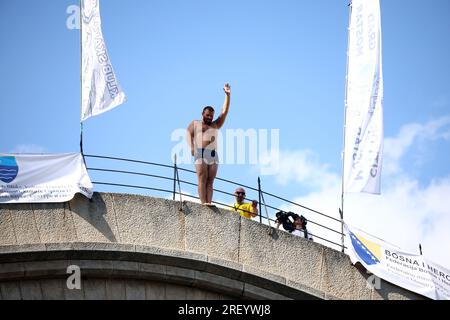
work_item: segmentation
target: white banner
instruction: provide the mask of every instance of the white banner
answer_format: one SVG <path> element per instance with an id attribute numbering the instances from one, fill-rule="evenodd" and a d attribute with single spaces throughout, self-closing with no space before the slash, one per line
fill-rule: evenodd
<path id="1" fill-rule="evenodd" d="M 379 0 L 352 0 L 351 19 L 349 30 L 348 59 L 345 126 L 344 188 L 344 192 L 362 192 L 380 194 L 380 180 L 382 163 L 383 143 L 383 88 L 381 42 L 381 22 Z"/>
<path id="2" fill-rule="evenodd" d="M 406 289 L 433 299 L 442 300 L 450 300 L 450 270 L 447 269 L 429 260 L 424 256 L 405 252 L 398 248 L 366 233 L 358 229 L 345 225 L 347 237 L 347 252 L 353 264 L 360 262 L 367 270 L 380 278 Z"/>
<path id="3" fill-rule="evenodd" d="M 121 104 L 125 101 L 125 95 L 120 86 L 115 75 L 102 34 L 99 4 L 99 0 L 81 0 L 81 23 L 82 45 L 82 91 L 81 122 L 89 118 L 107 111 Z"/>
<path id="4" fill-rule="evenodd" d="M 81 153 L 68 153 L 66 154 L 46 154 L 42 155 L 26 154 L 0 154 L 0 203 L 25 203 L 48 202 L 63 202 L 71 200 L 76 193 L 81 193 L 91 199 L 93 192 L 93 187 L 85 166 Z"/>

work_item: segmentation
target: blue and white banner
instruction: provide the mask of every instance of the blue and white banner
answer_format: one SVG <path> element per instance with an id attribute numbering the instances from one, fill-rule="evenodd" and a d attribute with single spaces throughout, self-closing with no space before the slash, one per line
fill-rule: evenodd
<path id="1" fill-rule="evenodd" d="M 387 281 L 406 289 L 433 299 L 440 300 L 450 300 L 450 270 L 447 269 L 429 260 L 424 256 L 406 252 L 393 245 L 366 233 L 356 228 L 345 225 L 345 229 L 347 236 L 347 252 L 353 264 L 359 262 L 370 272 L 376 276 Z"/>
<path id="2" fill-rule="evenodd" d="M 99 4 L 99 0 L 81 0 L 81 21 L 82 53 L 82 65 L 81 69 L 82 85 L 81 96 L 82 100 L 81 113 L 81 122 L 92 116 L 98 115 L 111 109 L 121 104 L 125 101 L 125 95 L 118 82 L 111 63 L 101 29 L 101 22 Z"/>
<path id="3" fill-rule="evenodd" d="M 81 153 L 68 153 L 66 154 L 45 154 L 41 155 L 29 154 L 0 154 L 0 203 L 25 203 L 48 202 L 63 202 L 71 200 L 76 193 L 80 193 L 91 199 L 93 192 L 93 186 L 89 177 Z"/>
<path id="4" fill-rule="evenodd" d="M 343 175 L 344 187 L 344 192 L 362 192 L 376 194 L 380 194 L 380 180 L 382 164 L 383 146 L 383 87 L 381 41 L 381 21 L 379 0 L 352 0 L 352 4 L 349 32 L 346 104 L 345 119 L 345 130 L 344 171 Z"/>

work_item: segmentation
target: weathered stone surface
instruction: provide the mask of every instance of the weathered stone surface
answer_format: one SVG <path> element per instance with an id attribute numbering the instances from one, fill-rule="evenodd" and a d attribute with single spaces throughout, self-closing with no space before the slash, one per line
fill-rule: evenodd
<path id="1" fill-rule="evenodd" d="M 275 293 L 271 291 L 249 284 L 245 284 L 244 289 L 243 295 L 247 298 L 261 300 L 259 299 L 280 300 L 288 300 L 288 298 L 280 294 Z"/>
<path id="2" fill-rule="evenodd" d="M 216 257 L 226 260 L 238 262 L 239 254 L 239 232 L 240 216 L 229 211 L 221 210 L 217 208 L 211 208 L 193 203 L 186 203 L 185 208 L 185 221 L 186 225 L 185 230 L 186 250 L 202 253 L 212 257 Z"/>
<path id="3" fill-rule="evenodd" d="M 27 280 L 25 281 L 20 281 L 20 286 L 21 296 L 23 300 L 42 300 L 43 298 L 41 286 L 39 280 Z"/>
<path id="4" fill-rule="evenodd" d="M 172 300 L 186 300 L 187 298 L 187 293 L 189 289 L 188 287 L 167 283 L 165 287 L 165 299 Z"/>
<path id="5" fill-rule="evenodd" d="M 1 264 L 0 262 L 0 281 L 4 280 L 19 279 L 24 277 L 25 275 L 25 270 L 23 264 L 19 262 L 20 263 L 7 263 Z"/>
<path id="6" fill-rule="evenodd" d="M 40 283 L 42 291 L 43 299 L 46 300 L 64 300 L 64 286 L 66 286 L 65 279 L 54 279 L 56 280 L 48 279 L 43 279 L 45 280 L 40 280 Z"/>
<path id="7" fill-rule="evenodd" d="M 142 253 L 147 262 L 157 264 L 164 264 L 171 265 L 174 260 L 185 259 L 184 266 L 187 268 L 192 268 L 201 270 L 205 269 L 205 267 L 208 257 L 204 254 L 188 251 L 184 251 L 176 249 L 156 247 L 154 246 L 149 247 L 147 246 L 136 245 L 136 253 Z"/>
<path id="8" fill-rule="evenodd" d="M 106 290 L 106 280 L 102 279 L 84 279 L 83 278 L 82 283 L 84 294 L 86 300 L 105 300 L 107 299 Z"/>
<path id="9" fill-rule="evenodd" d="M 251 266 L 272 274 L 278 275 L 297 282 L 301 282 L 310 287 L 320 289 L 320 283 L 322 256 L 322 246 L 279 230 L 276 231 L 275 236 L 268 234 L 269 228 L 254 221 L 243 218 L 240 235 L 240 262 L 246 266 Z"/>
<path id="10" fill-rule="evenodd" d="M 45 250 L 48 251 L 70 251 L 74 249 L 73 247 L 73 243 L 61 242 L 63 243 L 55 243 L 49 242 L 51 243 L 45 243 Z"/>
<path id="11" fill-rule="evenodd" d="M 130 261 L 112 261 L 111 264 L 114 275 L 116 275 L 124 277 L 135 277 L 139 275 L 139 264 L 138 262 Z"/>
<path id="12" fill-rule="evenodd" d="M 8 208 L 8 206 L 3 204 L 4 205 L 0 205 L 0 245 L 10 245 L 17 244 L 17 239 L 15 234 L 15 230 L 12 219 L 10 211 L 11 209 Z"/>
<path id="13" fill-rule="evenodd" d="M 104 194 L 94 193 L 91 201 L 82 195 L 78 194 L 68 203 L 73 221 L 76 235 L 77 241 L 82 242 L 118 242 L 119 237 L 115 215 L 110 194 Z"/>
<path id="14" fill-rule="evenodd" d="M 328 296 L 333 296 L 348 300 L 353 299 L 370 300 L 372 291 L 368 286 L 365 278 L 357 269 L 352 266 L 349 257 L 340 252 L 324 247 L 323 252 L 322 275 L 321 279 L 322 283 L 321 290 Z"/>
<path id="15" fill-rule="evenodd" d="M 177 207 L 169 200 L 140 196 L 134 196 L 115 194 L 112 196 L 121 238 L 121 242 L 160 247 L 180 249 L 184 250 L 184 228 L 183 221 L 180 221 Z"/>
<path id="16" fill-rule="evenodd" d="M 236 296 L 241 296 L 243 292 L 244 286 L 244 282 L 217 275 L 211 274 L 206 272 L 196 271 L 195 274 L 195 279 L 193 283 L 193 286 L 208 290 L 208 289 L 216 292 L 220 292 L 224 294 Z"/>
<path id="17" fill-rule="evenodd" d="M 128 280 L 126 283 L 126 299 L 129 300 L 145 300 L 146 298 L 146 288 L 145 283 L 137 280 Z"/>
<path id="18" fill-rule="evenodd" d="M 243 273 L 241 277 L 244 281 L 250 277 L 250 275 L 255 277 L 259 277 L 263 279 L 269 280 L 275 285 L 281 284 L 285 285 L 286 283 L 286 278 L 282 276 L 270 273 L 254 267 L 248 265 L 244 265 L 243 268 Z"/>
<path id="19" fill-rule="evenodd" d="M 120 261 L 100 260 L 70 260 L 69 262 L 71 266 L 75 266 L 80 269 L 81 277 L 83 278 L 85 274 L 89 274 L 92 277 L 96 277 L 107 278 L 112 275 L 114 269 L 116 264 L 124 263 Z"/>
<path id="20" fill-rule="evenodd" d="M 159 280 L 161 281 L 166 279 L 166 266 L 164 265 L 157 264 L 139 263 L 138 266 L 139 273 L 141 278 L 148 280 Z"/>
<path id="21" fill-rule="evenodd" d="M 380 285 L 379 289 L 372 289 L 372 300 L 423 300 L 427 299 L 426 297 L 419 295 L 409 291 L 407 291 L 384 280 L 380 279 Z"/>
<path id="22" fill-rule="evenodd" d="M 189 300 L 206 300 L 207 292 L 203 290 L 196 288 L 188 288 L 186 295 L 186 299 Z"/>
<path id="23" fill-rule="evenodd" d="M 47 249 L 46 248 L 45 244 L 37 243 L 29 243 L 25 244 L 15 245 L 5 246 L 1 246 L 0 249 L 0 253 L 10 253 L 25 252 L 23 253 L 29 252 L 27 253 L 36 252 L 43 252 Z"/>
<path id="24" fill-rule="evenodd" d="M 41 243 L 48 243 L 69 242 L 76 241 L 77 239 L 72 217 L 72 214 L 68 208 L 66 203 L 39 203 L 31 205 L 33 210 L 37 229 L 38 230 Z"/>
<path id="25" fill-rule="evenodd" d="M 167 281 L 177 283 L 183 284 L 187 286 L 192 286 L 193 283 L 195 279 L 195 272 L 194 270 L 177 267 L 170 266 L 166 266 L 166 277 Z"/>
<path id="26" fill-rule="evenodd" d="M 58 204 L 40 204 L 0 205 L 0 298 L 5 299 L 117 299 L 185 299 L 191 297 L 202 299 L 252 298 L 258 299 L 311 298 L 340 299 L 421 299 L 422 297 L 383 281 L 380 289 L 375 290 L 366 283 L 369 275 L 356 269 L 345 254 L 278 230 L 269 235 L 269 227 L 255 221 L 241 218 L 237 213 L 215 208 L 209 208 L 192 202 L 184 202 L 183 211 L 179 211 L 179 203 L 165 199 L 121 194 L 95 193 L 91 201 L 79 194 L 70 202 Z M 82 290 L 70 290 L 63 284 L 68 275 L 65 270 L 71 264 L 80 266 L 82 281 Z"/>
<path id="27" fill-rule="evenodd" d="M 5 282 L 0 282 L 0 288 L 2 295 L 2 299 L 5 300 L 21 300 L 22 298 L 20 288 L 20 283 L 15 281 L 7 281 Z"/>
<path id="28" fill-rule="evenodd" d="M 243 265 L 240 263 L 215 257 L 208 256 L 207 258 L 208 264 L 206 264 L 205 271 L 215 274 L 220 274 L 229 278 L 234 279 L 240 279 L 243 269 Z"/>
<path id="29" fill-rule="evenodd" d="M 166 299 L 166 283 L 158 282 L 151 282 L 147 281 L 145 289 L 146 289 L 146 299 L 149 300 L 162 300 Z"/>
<path id="30" fill-rule="evenodd" d="M 7 209 L 10 215 L 14 234 L 16 239 L 16 244 L 25 244 L 40 243 L 40 236 L 36 224 L 34 213 L 32 209 L 31 204 L 16 204 L 12 205 L 9 205 Z"/>
<path id="31" fill-rule="evenodd" d="M 85 299 L 84 290 L 84 284 L 85 283 L 81 282 L 81 288 L 79 289 L 69 289 L 67 286 L 67 285 L 63 287 L 64 292 L 64 296 L 65 300 L 83 300 Z"/>
<path id="32" fill-rule="evenodd" d="M 68 261 L 32 261 L 28 262 L 22 262 L 25 274 L 25 277 L 31 278 L 44 277 L 49 277 L 68 276 L 67 271 L 68 265 L 69 267 Z"/>
<path id="33" fill-rule="evenodd" d="M 303 292 L 305 295 L 298 299 L 325 299 L 325 294 L 323 291 L 305 286 L 304 284 L 296 282 L 289 280 L 287 280 L 287 286 L 295 289 L 299 291 L 297 292 Z M 311 296 L 309 297 L 304 297 L 307 295 Z"/>
<path id="34" fill-rule="evenodd" d="M 126 284 L 124 280 L 114 279 L 107 279 L 106 282 L 106 295 L 108 300 L 125 300 L 126 298 Z"/>

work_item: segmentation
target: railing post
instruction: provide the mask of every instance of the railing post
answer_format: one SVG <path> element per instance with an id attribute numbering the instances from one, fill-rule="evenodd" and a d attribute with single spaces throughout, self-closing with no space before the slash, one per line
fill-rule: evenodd
<path id="1" fill-rule="evenodd" d="M 262 223 L 262 212 L 261 195 L 261 184 L 260 177 L 258 177 L 258 187 L 259 203 L 259 211 L 260 223 Z"/>
<path id="2" fill-rule="evenodd" d="M 341 220 L 341 241 L 342 245 L 341 252 L 344 252 L 345 250 L 345 245 L 344 232 L 344 228 L 343 211 L 342 212 L 341 208 L 339 208 L 339 212 Z"/>
<path id="3" fill-rule="evenodd" d="M 177 170 L 177 156 L 175 153 L 174 158 L 174 169 L 173 186 L 173 199 L 175 202 L 176 194 L 176 180 L 177 176 L 176 178 Z"/>
<path id="4" fill-rule="evenodd" d="M 179 175 L 178 170 L 175 164 L 176 181 L 178 184 L 180 200 L 180 204 L 179 211 L 183 212 L 183 208 L 182 193 L 181 188 Z"/>

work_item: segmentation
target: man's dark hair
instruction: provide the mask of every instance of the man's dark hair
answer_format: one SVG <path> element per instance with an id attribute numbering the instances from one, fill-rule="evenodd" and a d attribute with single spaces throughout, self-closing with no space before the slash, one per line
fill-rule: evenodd
<path id="1" fill-rule="evenodd" d="M 206 106 L 205 108 L 204 106 L 202 113 L 203 113 L 207 110 L 212 111 L 210 112 L 215 112 L 214 108 L 211 106 Z"/>

